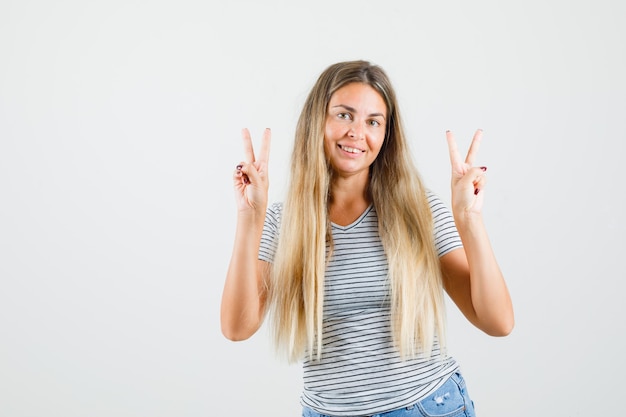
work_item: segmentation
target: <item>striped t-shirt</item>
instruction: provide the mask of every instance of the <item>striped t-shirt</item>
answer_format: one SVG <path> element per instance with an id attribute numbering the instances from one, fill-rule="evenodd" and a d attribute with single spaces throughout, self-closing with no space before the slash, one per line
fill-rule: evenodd
<path id="1" fill-rule="evenodd" d="M 303 363 L 303 390 L 300 403 L 320 413 L 336 416 L 369 415 L 408 406 L 417 402 L 441 386 L 458 367 L 453 357 L 442 355 L 436 340 L 431 359 L 420 358 L 402 361 L 397 350 L 392 343 L 387 259 L 378 232 L 376 210 L 371 205 L 356 221 L 346 226 L 332 225 L 333 253 L 325 274 L 324 314 L 323 323 L 322 356 L 320 361 L 306 359 Z M 454 249 L 461 247 L 461 242 L 450 211 L 437 196 L 429 192 L 427 196 L 433 214 L 436 251 L 440 257 Z M 276 248 L 283 204 L 275 203 L 268 208 L 260 248 L 259 259 L 272 263 Z"/>

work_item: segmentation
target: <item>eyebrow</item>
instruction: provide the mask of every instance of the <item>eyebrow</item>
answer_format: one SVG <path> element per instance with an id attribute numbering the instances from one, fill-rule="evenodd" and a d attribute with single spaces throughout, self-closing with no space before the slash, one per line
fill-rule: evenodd
<path id="1" fill-rule="evenodd" d="M 341 104 L 339 104 L 334 106 L 331 108 L 335 108 L 340 107 L 345 109 L 351 112 L 355 113 L 358 111 L 352 107 L 347 105 Z M 383 113 L 372 113 L 367 116 L 369 117 L 381 117 L 384 119 L 386 119 Z"/>

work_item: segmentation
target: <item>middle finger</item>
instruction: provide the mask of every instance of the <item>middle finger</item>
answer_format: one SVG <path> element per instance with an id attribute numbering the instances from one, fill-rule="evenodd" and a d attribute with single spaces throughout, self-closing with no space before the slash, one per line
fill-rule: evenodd
<path id="1" fill-rule="evenodd" d="M 244 151 L 244 159 L 246 163 L 251 163 L 255 162 L 255 157 L 253 148 L 252 141 L 249 130 L 245 127 L 242 131 L 242 136 Z"/>
<path id="2" fill-rule="evenodd" d="M 469 166 L 473 166 L 482 138 L 482 133 L 483 133 L 482 129 L 478 129 L 475 133 L 466 157 L 465 161 Z"/>

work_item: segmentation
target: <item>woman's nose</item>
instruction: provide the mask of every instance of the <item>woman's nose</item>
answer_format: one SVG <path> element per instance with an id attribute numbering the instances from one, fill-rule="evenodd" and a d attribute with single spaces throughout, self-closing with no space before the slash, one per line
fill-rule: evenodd
<path id="1" fill-rule="evenodd" d="M 364 138 L 364 134 L 363 129 L 359 124 L 353 124 L 350 129 L 349 134 L 350 137 L 357 140 L 360 140 Z"/>

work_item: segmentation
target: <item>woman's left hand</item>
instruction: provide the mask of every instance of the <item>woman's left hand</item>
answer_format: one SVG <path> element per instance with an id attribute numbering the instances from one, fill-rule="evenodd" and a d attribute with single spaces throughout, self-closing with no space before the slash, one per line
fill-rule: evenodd
<path id="1" fill-rule="evenodd" d="M 455 217 L 476 214 L 480 214 L 483 206 L 484 188 L 486 181 L 485 171 L 486 167 L 477 167 L 473 166 L 474 162 L 482 137 L 482 130 L 480 129 L 475 133 L 465 160 L 462 160 L 453 134 L 450 130 L 446 132 L 446 136 L 449 150 L 452 172 L 451 178 L 452 204 L 452 210 Z"/>
<path id="2" fill-rule="evenodd" d="M 482 130 L 476 130 L 465 160 L 459 155 L 454 136 L 450 131 L 446 132 L 452 168 L 452 209 L 456 225 L 464 248 L 451 251 L 441 257 L 444 285 L 449 295 L 470 322 L 488 334 L 495 336 L 503 336 L 510 333 L 514 325 L 514 316 L 512 302 L 503 276 L 494 255 L 481 214 L 486 180 L 485 175 L 486 167 L 475 167 L 474 163 L 482 137 Z"/>

